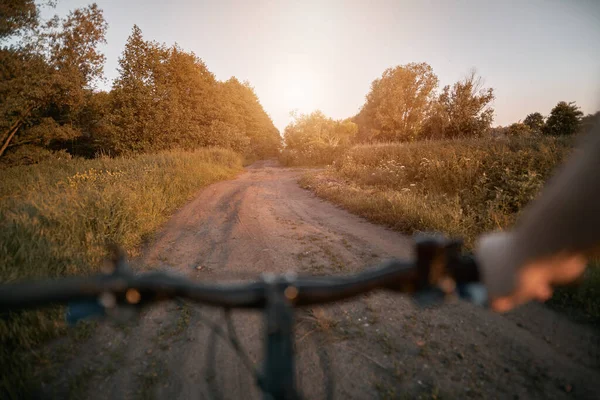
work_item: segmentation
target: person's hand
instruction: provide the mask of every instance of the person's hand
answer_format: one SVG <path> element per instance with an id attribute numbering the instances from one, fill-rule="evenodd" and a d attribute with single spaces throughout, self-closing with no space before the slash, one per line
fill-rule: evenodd
<path id="1" fill-rule="evenodd" d="M 549 299 L 552 295 L 553 291 L 552 287 L 556 285 L 564 285 L 572 282 L 582 275 L 586 267 L 586 259 L 583 255 L 564 254 L 560 254 L 549 258 L 529 263 L 518 270 L 516 282 L 516 286 L 513 292 L 507 296 L 492 299 L 491 304 L 492 309 L 499 312 L 505 312 L 519 305 L 532 300 L 545 301 Z"/>

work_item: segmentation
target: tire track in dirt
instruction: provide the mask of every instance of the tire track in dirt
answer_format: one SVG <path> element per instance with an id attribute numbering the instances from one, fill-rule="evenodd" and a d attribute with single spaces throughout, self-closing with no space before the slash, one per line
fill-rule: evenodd
<path id="1" fill-rule="evenodd" d="M 432 310 L 418 310 L 406 298 L 380 293 L 327 308 L 302 309 L 297 312 L 296 342 L 298 383 L 306 398 L 325 398 L 327 370 L 333 373 L 335 398 L 529 398 L 549 399 L 596 398 L 600 390 L 600 353 L 597 332 L 588 327 L 578 326 L 542 306 L 533 304 L 504 317 L 459 302 Z M 252 278 L 263 272 L 327 274 L 353 272 L 391 257 L 412 257 L 410 242 L 406 237 L 352 215 L 298 187 L 296 180 L 303 171 L 276 167 L 274 162 L 259 162 L 235 180 L 217 183 L 204 189 L 172 217 L 138 261 L 140 268 L 163 268 L 201 281 L 233 281 Z M 75 345 L 77 357 L 67 357 L 58 378 L 45 383 L 42 396 L 63 398 L 68 391 L 84 398 L 260 399 L 252 377 L 226 342 L 214 337 L 205 320 L 223 321 L 223 311 L 193 305 L 172 303 L 153 307 L 124 328 L 102 323 L 88 341 Z M 238 335 L 252 362 L 259 366 L 262 349 L 262 323 L 260 315 L 248 312 L 235 312 L 232 319 Z"/>

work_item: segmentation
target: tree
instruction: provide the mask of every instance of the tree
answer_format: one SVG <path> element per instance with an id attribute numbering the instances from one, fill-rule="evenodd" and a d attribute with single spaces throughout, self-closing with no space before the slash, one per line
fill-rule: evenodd
<path id="1" fill-rule="evenodd" d="M 3 100 L 0 104 L 0 133 L 0 156 L 2 156 L 20 130 L 32 117 L 32 112 L 36 110 L 37 105 L 47 103 L 51 89 L 51 77 L 52 71 L 41 55 L 34 54 L 11 48 L 2 48 L 0 53 L 0 96 Z"/>
<path id="2" fill-rule="evenodd" d="M 547 120 L 542 132 L 547 135 L 571 135 L 577 133 L 580 128 L 583 115 L 578 106 L 575 105 L 575 102 L 568 102 L 561 101 L 553 108 Z"/>
<path id="3" fill-rule="evenodd" d="M 262 158 L 276 155 L 281 147 L 281 137 L 277 129 L 270 118 L 261 105 L 253 87 L 247 82 L 242 83 L 233 76 L 228 81 L 220 83 L 218 95 L 221 108 L 218 118 L 222 121 L 232 125 L 247 135 L 249 139 L 247 151 L 257 157 Z"/>
<path id="4" fill-rule="evenodd" d="M 85 91 L 91 89 L 93 80 L 101 78 L 104 56 L 95 49 L 103 41 L 107 26 L 101 11 L 95 4 L 72 12 L 62 20 L 56 17 L 40 27 L 36 11 L 32 11 L 30 2 L 17 2 L 24 6 L 26 10 L 14 23 L 2 18 L 3 26 L 12 26 L 13 31 L 32 28 L 27 41 L 0 49 L 2 65 L 0 72 L 0 93 L 4 101 L 0 106 L 1 134 L 0 157 L 8 149 L 27 143 L 48 144 L 52 133 L 56 134 L 56 139 L 64 139 L 67 131 L 70 135 L 77 133 L 77 129 L 60 127 L 66 124 L 71 125 L 76 114 L 83 105 Z M 32 129 L 43 122 L 48 131 L 41 136 L 41 129 Z M 47 122 L 46 118 L 52 118 L 56 124 Z"/>
<path id="5" fill-rule="evenodd" d="M 104 18 L 102 10 L 94 3 L 89 6 L 72 11 L 62 20 L 55 18 L 46 23 L 46 30 L 42 35 L 48 44 L 46 51 L 49 64 L 57 71 L 56 80 L 60 87 L 59 92 L 62 96 L 59 100 L 61 104 L 74 108 L 80 107 L 83 103 L 83 99 L 85 95 L 85 90 L 94 88 L 97 81 L 102 79 L 105 56 L 98 49 L 98 45 L 107 43 L 105 37 L 108 25 Z"/>
<path id="6" fill-rule="evenodd" d="M 208 146 L 228 147 L 242 153 L 250 152 L 259 157 L 273 155 L 279 150 L 281 139 L 279 133 L 262 107 L 252 87 L 233 78 L 225 82 L 217 82 L 202 60 L 193 53 L 186 52 L 177 45 L 169 47 L 163 44 L 144 40 L 140 27 L 134 26 L 119 62 L 119 75 L 113 85 L 111 109 L 107 116 L 109 129 L 103 130 L 103 141 L 112 153 L 143 152 L 174 148 L 189 149 Z"/>
<path id="7" fill-rule="evenodd" d="M 34 0 L 3 0 L 0 4 L 0 41 L 4 40 L 23 31 L 23 30 L 32 29 L 38 24 L 39 13 Z"/>
<path id="8" fill-rule="evenodd" d="M 215 131 L 210 126 L 218 117 L 218 92 L 217 81 L 204 62 L 192 52 L 186 52 L 176 44 L 165 51 L 165 60 L 157 65 L 153 83 L 155 108 L 160 112 L 157 116 L 160 118 L 159 129 L 163 130 L 161 135 L 164 139 L 160 148 L 185 148 L 190 149 L 209 145 L 210 139 L 205 139 Z M 228 146 L 224 141 L 222 147 L 236 147 L 237 145 Z"/>
<path id="9" fill-rule="evenodd" d="M 528 114 L 524 120 L 523 123 L 530 129 L 532 133 L 541 133 L 544 127 L 545 122 L 545 118 L 542 114 L 538 112 L 533 112 L 535 113 Z"/>
<path id="10" fill-rule="evenodd" d="M 493 139 L 497 139 L 504 138 L 508 133 L 509 127 L 501 126 L 497 126 L 495 127 L 491 127 L 487 130 L 486 135 L 491 138 Z"/>
<path id="11" fill-rule="evenodd" d="M 600 124 L 600 111 L 597 111 L 597 112 L 593 114 L 589 114 L 585 116 L 581 119 L 581 131 L 584 132 L 588 132 L 591 128 Z"/>
<path id="12" fill-rule="evenodd" d="M 484 88 L 482 78 L 473 70 L 462 80 L 451 86 L 445 86 L 437 100 L 432 104 L 424 130 L 424 137 L 434 138 L 480 137 L 488 130 L 493 120 L 494 111 L 491 104 L 495 97 L 492 88 Z"/>
<path id="13" fill-rule="evenodd" d="M 370 91 L 367 95 L 366 102 L 356 119 L 361 121 L 360 126 L 360 136 L 362 141 L 408 141 L 415 140 L 419 135 L 428 112 L 439 80 L 429 65 L 425 63 L 413 63 L 385 70 L 381 77 L 372 82 Z"/>
<path id="14" fill-rule="evenodd" d="M 142 152 L 166 148 L 165 144 L 168 127 L 164 127 L 164 121 L 167 117 L 168 108 L 164 103 L 168 98 L 167 94 L 159 92 L 157 85 L 162 69 L 161 65 L 167 61 L 168 51 L 164 46 L 154 42 L 144 40 L 141 31 L 138 26 L 134 24 L 131 34 L 128 38 L 123 53 L 119 59 L 119 76 L 115 79 L 111 93 L 111 103 L 108 115 L 108 128 L 101 139 L 108 151 L 117 154 L 132 152 Z"/>

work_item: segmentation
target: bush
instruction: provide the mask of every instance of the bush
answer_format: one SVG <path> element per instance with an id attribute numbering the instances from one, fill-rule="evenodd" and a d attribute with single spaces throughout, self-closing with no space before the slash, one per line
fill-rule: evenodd
<path id="1" fill-rule="evenodd" d="M 338 156 L 348 149 L 355 137 L 358 129 L 357 125 L 349 120 L 334 120 L 325 116 L 322 112 L 316 111 L 310 114 L 295 115 L 294 121 L 285 128 L 284 137 L 286 147 L 279 158 L 284 165 L 328 165 Z"/>
<path id="2" fill-rule="evenodd" d="M 67 160 L 72 158 L 72 156 L 64 150 L 57 151 L 53 151 L 34 145 L 25 145 L 17 147 L 13 151 L 8 151 L 4 156 L 0 158 L 0 168 L 6 168 L 12 166 L 27 165 L 34 164 L 54 159 L 59 160 Z"/>
<path id="3" fill-rule="evenodd" d="M 514 123 L 508 126 L 506 130 L 506 134 L 507 136 L 516 137 L 524 137 L 533 135 L 535 133 L 540 133 L 538 132 L 534 132 L 529 126 L 524 123 L 523 123 L 517 122 L 519 123 Z"/>
<path id="4" fill-rule="evenodd" d="M 331 163 L 348 149 L 347 147 L 333 146 L 321 143 L 316 143 L 307 146 L 301 149 L 286 149 L 281 152 L 279 159 L 282 164 L 288 166 L 323 166 L 331 164 Z"/>

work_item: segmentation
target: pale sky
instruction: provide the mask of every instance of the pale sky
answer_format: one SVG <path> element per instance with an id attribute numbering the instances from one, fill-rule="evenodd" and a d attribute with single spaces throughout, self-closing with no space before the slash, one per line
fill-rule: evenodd
<path id="1" fill-rule="evenodd" d="M 233 76 L 250 82 L 280 132 L 290 122 L 290 110 L 308 112 L 318 109 L 336 119 L 354 116 L 363 104 L 371 83 L 387 68 L 411 62 L 428 62 L 440 79 L 440 86 L 454 83 L 474 67 L 496 93 L 494 125 L 512 123 L 535 111 L 546 115 L 558 101 L 576 101 L 586 114 L 600 110 L 600 0 L 522 0 L 402 1 L 398 0 L 340 1 L 317 0 L 279 1 L 223 0 L 219 1 L 181 0 L 96 0 L 109 25 L 107 36 L 105 74 L 110 84 L 117 74 L 117 61 L 134 24 L 139 25 L 145 38 L 169 44 L 176 42 L 183 48 L 196 53 L 220 81 Z M 54 12 L 64 16 L 66 11 L 92 3 L 84 0 L 60 0 Z"/>

